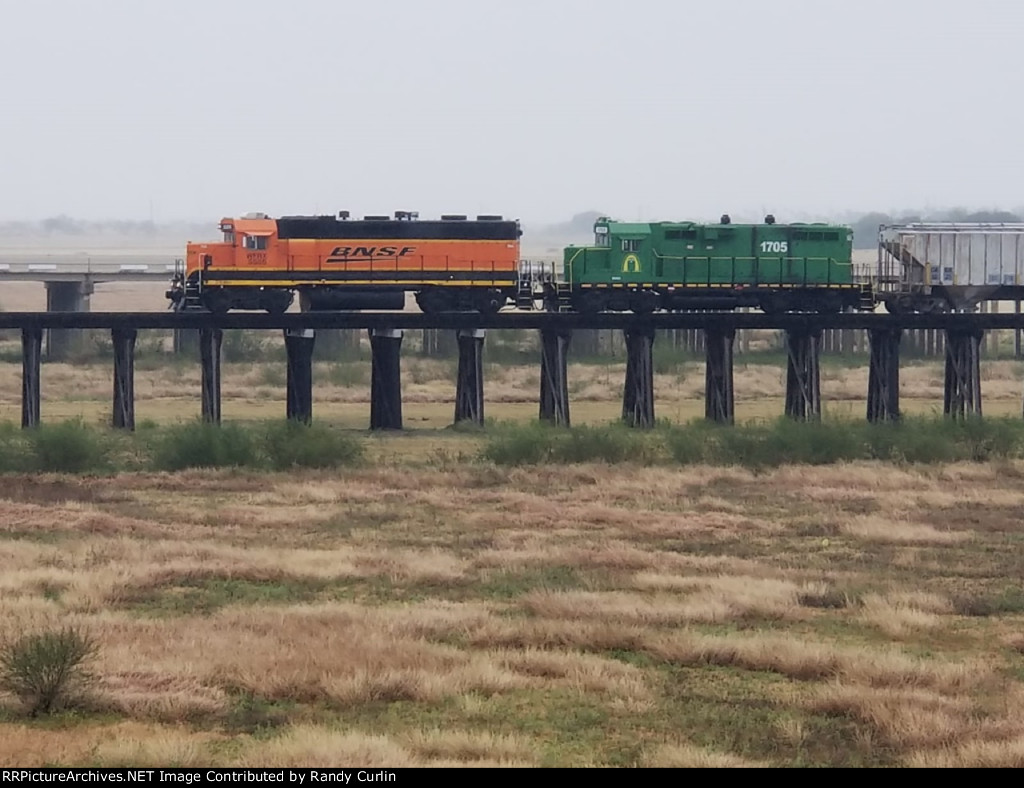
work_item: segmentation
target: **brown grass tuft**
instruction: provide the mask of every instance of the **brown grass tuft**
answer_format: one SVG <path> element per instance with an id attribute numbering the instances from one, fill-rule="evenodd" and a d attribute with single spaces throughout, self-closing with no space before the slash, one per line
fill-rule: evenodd
<path id="1" fill-rule="evenodd" d="M 914 768 L 1024 768 L 1024 736 L 1006 741 L 974 741 L 940 750 L 914 753 L 907 758 L 908 765 Z"/>
<path id="2" fill-rule="evenodd" d="M 715 752 L 688 744 L 663 744 L 645 753 L 641 765 L 650 768 L 765 768 L 769 764 L 749 760 L 733 755 Z"/>
<path id="3" fill-rule="evenodd" d="M 953 606 L 949 599 L 936 594 L 920 592 L 901 592 L 886 594 L 865 594 L 861 601 L 862 609 L 859 615 L 860 620 L 869 625 L 874 626 L 894 638 L 900 638 L 922 629 L 934 629 L 942 623 L 941 614 L 952 614 Z"/>
<path id="4" fill-rule="evenodd" d="M 917 747 L 937 748 L 950 745 L 974 727 L 970 702 L 962 698 L 951 698 L 930 690 L 918 689 L 878 688 L 837 684 L 823 690 L 808 706 L 816 712 L 853 717 L 869 724 L 881 734 L 886 744 L 900 748 Z"/>
<path id="5" fill-rule="evenodd" d="M 938 546 L 959 544 L 971 538 L 971 533 L 956 531 L 941 531 L 928 524 L 893 520 L 874 514 L 856 518 L 840 526 L 843 533 L 871 542 L 899 544 L 932 545 Z"/>
<path id="6" fill-rule="evenodd" d="M 991 671 L 981 665 L 918 659 L 891 648 L 872 649 L 860 647 L 840 646 L 772 635 L 739 636 L 656 635 L 649 640 L 646 649 L 652 656 L 672 662 L 688 665 L 712 664 L 775 672 L 790 678 L 807 681 L 837 678 L 876 687 L 924 687 L 944 691 L 957 691 L 970 688 L 991 675 Z"/>

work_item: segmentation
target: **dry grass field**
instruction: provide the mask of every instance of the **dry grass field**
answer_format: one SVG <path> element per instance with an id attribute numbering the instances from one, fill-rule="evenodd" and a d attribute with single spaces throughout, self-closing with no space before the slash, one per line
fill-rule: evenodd
<path id="1" fill-rule="evenodd" d="M 480 459 L 481 434 L 452 430 L 454 363 L 407 354 L 402 361 L 406 434 L 367 436 L 370 367 L 367 359 L 316 362 L 314 418 L 356 433 L 368 449 L 362 468 L 282 473 L 219 470 L 98 476 L 0 475 L 0 641 L 73 623 L 99 644 L 93 690 L 72 708 L 48 717 L 26 718 L 13 697 L 0 695 L 0 766 L 71 765 L 122 766 L 1024 766 L 1024 460 L 921 466 L 872 462 L 765 469 L 591 464 L 505 468 Z M 138 419 L 163 424 L 191 420 L 199 413 L 199 368 L 190 358 L 168 359 L 141 338 L 136 377 Z M 42 382 L 44 422 L 79 416 L 98 424 L 110 418 L 110 361 L 100 354 L 92 363 L 45 363 Z M 284 413 L 285 366 L 275 345 L 264 360 L 226 363 L 222 379 L 226 420 L 279 419 Z M 569 375 L 574 424 L 610 422 L 620 414 L 624 361 L 572 365 Z M 491 361 L 485 372 L 488 418 L 525 422 L 537 417 L 538 366 Z M 658 417 L 684 422 L 703 415 L 703 364 L 662 357 L 656 379 Z M 783 366 L 740 357 L 735 382 L 739 420 L 774 418 L 783 411 Z M 827 418 L 862 417 L 868 373 L 864 365 L 825 361 L 822 386 Z M 986 413 L 1020 415 L 1022 389 L 1020 364 L 990 359 L 982 368 Z M 902 369 L 903 406 L 908 413 L 936 413 L 942 402 L 942 365 L 910 362 Z M 19 419 L 21 389 L 17 342 L 0 343 L 0 421 Z"/>
<path id="2" fill-rule="evenodd" d="M 592 465 L 506 470 L 448 454 L 422 460 L 378 461 L 365 469 L 271 475 L 208 471 L 95 478 L 9 476 L 0 479 L 3 636 L 74 622 L 98 639 L 97 683 L 84 708 L 31 722 L 9 701 L 0 723 L 0 764 L 352 766 L 453 765 L 803 766 L 826 765 L 1024 766 L 1024 530 L 1024 463 L 954 465 L 923 470 L 868 463 L 817 469 L 786 467 L 760 474 L 725 468 L 672 469 Z"/>

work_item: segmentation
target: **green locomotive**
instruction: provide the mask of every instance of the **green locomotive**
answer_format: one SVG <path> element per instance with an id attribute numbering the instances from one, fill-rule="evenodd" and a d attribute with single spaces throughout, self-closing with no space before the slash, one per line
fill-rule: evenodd
<path id="1" fill-rule="evenodd" d="M 567 247 L 564 251 L 564 281 L 557 286 L 561 308 L 580 312 L 625 311 L 648 313 L 656 310 L 760 308 L 769 313 L 796 311 L 827 312 L 874 308 L 870 285 L 855 280 L 852 263 L 852 229 L 846 226 L 822 224 L 777 224 L 771 215 L 761 224 L 735 224 L 725 215 L 717 225 L 688 222 L 627 223 L 601 218 L 594 224 L 595 245 Z"/>

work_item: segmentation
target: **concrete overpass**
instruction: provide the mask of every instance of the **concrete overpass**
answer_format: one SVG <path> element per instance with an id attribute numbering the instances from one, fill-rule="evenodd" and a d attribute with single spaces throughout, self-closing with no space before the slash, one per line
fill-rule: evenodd
<path id="1" fill-rule="evenodd" d="M 95 284 L 111 282 L 137 282 L 144 281 L 169 283 L 182 258 L 182 251 L 143 249 L 113 249 L 94 252 L 79 252 L 66 249 L 56 250 L 42 250 L 38 248 L 0 248 L 0 281 L 36 281 L 44 283 L 46 290 L 46 310 L 53 312 L 88 312 Z M 61 358 L 66 356 L 74 339 L 74 333 L 67 331 L 48 331 L 46 335 L 45 352 L 51 358 Z"/>

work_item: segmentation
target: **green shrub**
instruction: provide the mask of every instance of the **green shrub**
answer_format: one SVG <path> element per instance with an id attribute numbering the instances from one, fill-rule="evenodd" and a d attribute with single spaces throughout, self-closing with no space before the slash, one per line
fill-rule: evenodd
<path id="1" fill-rule="evenodd" d="M 895 423 L 869 424 L 856 421 L 801 423 L 784 418 L 772 423 L 718 428 L 699 423 L 669 429 L 665 439 L 669 455 L 677 463 L 733 464 L 755 469 L 762 469 L 787 464 L 819 465 L 858 460 L 877 460 L 916 463 L 938 463 L 958 461 L 983 461 L 1020 457 L 1024 452 L 1024 424 L 1011 420 L 979 420 L 955 421 L 939 419 L 910 419 Z"/>
<path id="2" fill-rule="evenodd" d="M 654 373 L 660 375 L 685 375 L 693 366 L 694 359 L 693 355 L 684 350 L 672 346 L 668 344 L 655 342 L 652 351 L 652 363 Z"/>
<path id="3" fill-rule="evenodd" d="M 332 384 L 344 387 L 356 387 L 369 385 L 371 376 L 371 370 L 369 362 L 355 361 L 342 361 L 335 363 L 331 363 L 325 366 L 324 371 L 326 380 Z"/>
<path id="4" fill-rule="evenodd" d="M 283 361 L 286 357 L 283 346 L 271 343 L 268 336 L 245 330 L 230 329 L 224 331 L 221 348 L 221 355 L 224 363 Z"/>
<path id="5" fill-rule="evenodd" d="M 73 420 L 50 425 L 44 424 L 26 433 L 34 470 L 59 473 L 83 473 L 101 471 L 109 469 L 116 437 L 108 431 L 88 426 L 80 420 Z"/>
<path id="6" fill-rule="evenodd" d="M 708 425 L 702 422 L 698 422 L 688 426 L 669 428 L 665 433 L 665 441 L 669 457 L 678 464 L 698 464 L 709 461 L 713 452 L 709 451 L 712 440 L 717 440 L 719 436 L 715 434 L 718 430 L 738 434 L 733 427 L 714 425 Z"/>
<path id="7" fill-rule="evenodd" d="M 97 644 L 86 633 L 72 627 L 24 636 L 0 647 L 0 687 L 20 700 L 29 716 L 45 715 L 74 703 L 90 685 L 94 678 L 86 666 L 98 653 Z"/>
<path id="8" fill-rule="evenodd" d="M 550 460 L 557 428 L 537 424 L 520 427 L 498 427 L 489 437 L 481 452 L 481 457 L 498 465 L 514 466 L 539 464 Z"/>
<path id="9" fill-rule="evenodd" d="M 287 384 L 287 368 L 285 364 L 275 363 L 258 364 L 259 372 L 259 381 L 261 385 L 277 387 L 285 387 Z"/>
<path id="10" fill-rule="evenodd" d="M 168 428 L 166 432 L 156 438 L 151 461 L 156 470 L 174 471 L 188 468 L 221 467 L 258 467 L 262 464 L 258 446 L 251 432 L 240 426 L 230 424 L 216 425 L 198 422 Z"/>
<path id="11" fill-rule="evenodd" d="M 308 425 L 293 421 L 272 424 L 265 432 L 265 453 L 271 468 L 278 470 L 287 470 L 295 467 L 324 468 L 353 465 L 363 458 L 363 446 L 358 440 L 318 424 Z"/>
<path id="12" fill-rule="evenodd" d="M 1019 456 L 1024 445 L 1024 429 L 1018 419 L 985 419 L 971 418 L 957 423 L 965 454 L 964 460 L 980 461 Z"/>
<path id="13" fill-rule="evenodd" d="M 633 430 L 621 425 L 597 426 L 582 426 L 570 429 L 560 428 L 545 424 L 536 424 L 528 427 L 510 427 L 500 428 L 490 436 L 481 453 L 482 458 L 499 465 L 532 465 L 550 462 L 565 464 L 595 462 L 617 463 L 626 462 L 650 462 L 657 452 L 650 433 Z"/>
<path id="14" fill-rule="evenodd" d="M 36 464 L 28 432 L 19 428 L 13 423 L 7 422 L 0 426 L 0 472 L 24 472 L 34 470 Z"/>
<path id="15" fill-rule="evenodd" d="M 648 461 L 652 455 L 648 440 L 648 433 L 621 425 L 582 426 L 566 431 L 559 431 L 553 445 L 553 459 L 558 462 L 565 463 L 605 462 L 612 463 Z"/>

